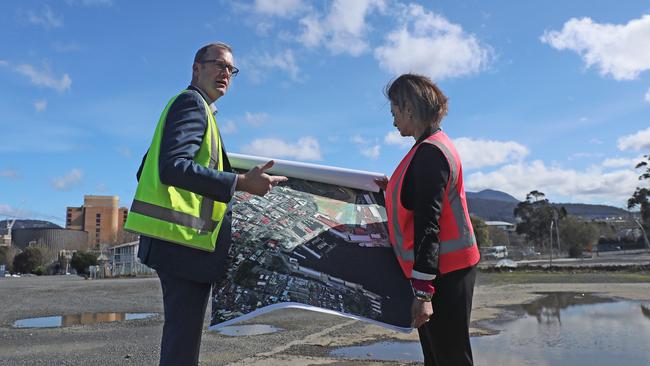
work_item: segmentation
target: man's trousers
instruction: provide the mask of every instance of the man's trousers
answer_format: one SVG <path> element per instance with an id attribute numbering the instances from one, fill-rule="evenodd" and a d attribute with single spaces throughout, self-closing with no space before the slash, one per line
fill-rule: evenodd
<path id="1" fill-rule="evenodd" d="M 191 281 L 164 273 L 158 272 L 163 294 L 164 312 L 164 324 L 161 345 L 160 366 L 193 366 L 198 364 L 204 317 L 210 293 L 211 284 Z"/>

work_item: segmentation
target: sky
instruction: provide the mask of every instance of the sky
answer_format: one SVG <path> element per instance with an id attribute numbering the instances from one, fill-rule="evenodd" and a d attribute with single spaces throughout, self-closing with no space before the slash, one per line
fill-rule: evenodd
<path id="1" fill-rule="evenodd" d="M 66 206 L 82 206 L 84 195 L 118 195 L 122 206 L 130 206 L 136 185 L 136 172 L 166 101 L 189 85 L 194 52 L 205 44 L 219 40 L 233 46 L 235 64 L 241 70 L 227 94 L 217 101 L 217 119 L 227 151 L 390 174 L 413 143 L 413 138 L 401 138 L 392 124 L 390 106 L 382 92 L 388 81 L 408 71 L 429 76 L 449 98 L 449 113 L 442 122 L 442 129 L 453 139 L 461 156 L 466 191 L 497 189 L 523 200 L 532 189 L 543 192 L 551 201 L 605 204 L 623 207 L 639 182 L 635 166 L 650 149 L 650 3 L 643 1 L 618 2 L 595 0 L 502 1 L 458 0 L 423 1 L 363 0 L 308 1 L 304 0 L 193 1 L 191 6 L 179 1 L 81 0 L 37 1 L 0 2 L 0 215 L 49 220 L 64 226 Z"/>

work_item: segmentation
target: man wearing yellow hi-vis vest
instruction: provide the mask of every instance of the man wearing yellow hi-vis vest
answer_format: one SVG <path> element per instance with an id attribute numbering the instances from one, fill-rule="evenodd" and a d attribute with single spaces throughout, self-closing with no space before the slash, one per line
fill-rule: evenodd
<path id="1" fill-rule="evenodd" d="M 165 319 L 161 344 L 160 365 L 197 365 L 198 361 L 203 321 L 212 283 L 219 279 L 225 272 L 224 266 L 231 240 L 231 222 L 230 201 L 236 189 L 263 196 L 276 184 L 287 178 L 267 175 L 265 171 L 273 166 L 272 160 L 243 174 L 232 173 L 214 115 L 216 108 L 213 103 L 226 93 L 232 79 L 239 71 L 234 65 L 231 47 L 222 43 L 213 43 L 203 47 L 196 53 L 192 68 L 192 80 L 190 86 L 172 98 L 162 112 L 151 143 L 138 172 L 138 186 L 124 229 L 140 234 L 139 259 L 157 271 L 162 287 Z"/>

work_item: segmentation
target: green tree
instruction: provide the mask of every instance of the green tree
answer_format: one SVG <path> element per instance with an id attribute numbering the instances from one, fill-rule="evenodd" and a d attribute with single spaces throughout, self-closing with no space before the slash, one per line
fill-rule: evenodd
<path id="1" fill-rule="evenodd" d="M 628 199 L 628 203 L 627 206 L 629 210 L 639 206 L 643 224 L 647 232 L 650 228 L 650 189 L 643 187 L 637 187 L 631 198 Z M 638 179 L 641 181 L 650 180 L 650 155 L 644 155 L 644 159 L 648 161 L 642 161 L 636 165 L 636 169 L 646 168 L 642 172 Z"/>
<path id="2" fill-rule="evenodd" d="M 519 203 L 514 210 L 514 215 L 521 220 L 516 227 L 516 232 L 521 235 L 525 236 L 527 241 L 531 242 L 543 247 L 545 243 L 550 243 L 550 226 L 552 221 L 558 221 L 563 219 L 566 215 L 566 211 L 563 206 L 559 208 L 550 204 L 544 193 L 535 190 L 527 194 L 525 201 Z"/>
<path id="3" fill-rule="evenodd" d="M 510 243 L 510 239 L 507 232 L 504 230 L 500 228 L 496 227 L 488 227 L 489 237 L 492 244 L 493 245 L 505 245 Z"/>
<path id="4" fill-rule="evenodd" d="M 559 223 L 560 231 L 561 244 L 563 248 L 567 249 L 570 257 L 580 257 L 586 247 L 590 247 L 597 243 L 600 231 L 596 224 L 582 220 L 580 218 L 573 216 L 567 216 Z"/>
<path id="5" fill-rule="evenodd" d="M 492 245 L 489 234 L 488 227 L 483 219 L 476 216 L 471 215 L 470 218 L 471 222 L 477 242 L 478 247 L 484 247 Z"/>
<path id="6" fill-rule="evenodd" d="M 14 247 L 8 246 L 1 246 L 0 249 L 0 265 L 5 265 L 5 268 L 7 272 L 13 272 L 13 263 L 16 253 L 16 249 L 15 251 Z"/>
<path id="7" fill-rule="evenodd" d="M 20 253 L 15 256 L 13 262 L 13 271 L 21 273 L 31 273 L 35 271 L 39 266 L 43 265 L 44 261 L 43 255 L 40 249 L 35 247 L 27 247 Z"/>
<path id="8" fill-rule="evenodd" d="M 78 274 L 89 274 L 88 267 L 91 266 L 97 265 L 97 258 L 94 254 L 86 252 L 80 251 L 76 251 L 73 255 L 71 259 L 70 266 L 76 270 Z"/>

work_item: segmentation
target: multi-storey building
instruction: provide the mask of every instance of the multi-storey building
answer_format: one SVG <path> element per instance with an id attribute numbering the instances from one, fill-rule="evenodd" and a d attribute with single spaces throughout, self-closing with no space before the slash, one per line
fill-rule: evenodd
<path id="1" fill-rule="evenodd" d="M 66 222 L 66 229 L 81 230 L 88 232 L 88 238 L 89 244 L 96 245 L 103 243 L 116 243 L 118 239 L 118 234 L 122 229 L 129 210 L 125 207 L 118 207 L 119 201 L 119 196 L 106 196 L 84 195 L 84 205 L 80 207 L 67 207 Z"/>

